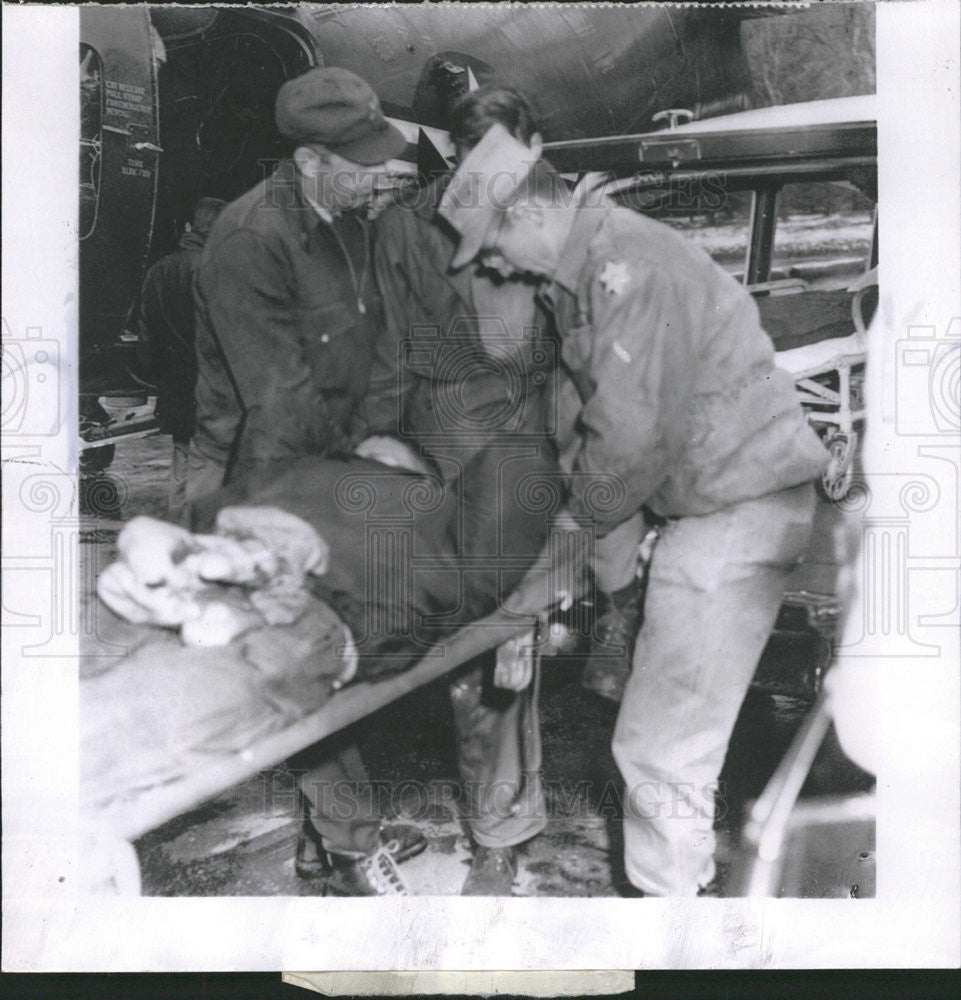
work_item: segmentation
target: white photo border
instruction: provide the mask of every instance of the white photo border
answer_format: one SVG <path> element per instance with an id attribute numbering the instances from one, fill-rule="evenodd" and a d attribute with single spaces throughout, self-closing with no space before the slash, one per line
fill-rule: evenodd
<path id="1" fill-rule="evenodd" d="M 934 480 L 940 501 L 937 525 L 923 519 L 907 580 L 914 638 L 940 647 L 940 656 L 916 660 L 905 654 L 891 669 L 904 675 L 904 697 L 882 721 L 895 753 L 879 780 L 878 890 L 873 900 L 615 899 L 536 899 L 110 898 L 78 895 L 77 643 L 69 628 L 53 636 L 50 621 L 76 613 L 78 531 L 76 469 L 77 327 L 77 8 L 45 5 L 3 8 L 3 348 L 21 345 L 46 361 L 28 372 L 31 414 L 25 434 L 3 437 L 3 971 L 257 971 L 287 969 L 370 970 L 955 967 L 961 962 L 961 870 L 957 600 L 960 559 L 957 518 L 961 464 L 955 427 L 942 432 L 916 416 L 931 413 L 930 374 L 913 383 L 897 364 L 961 335 L 959 0 L 892 1 L 877 5 L 882 316 L 886 331 L 884 414 L 877 435 L 894 475 Z M 11 399 L 4 368 L 4 418 Z"/>

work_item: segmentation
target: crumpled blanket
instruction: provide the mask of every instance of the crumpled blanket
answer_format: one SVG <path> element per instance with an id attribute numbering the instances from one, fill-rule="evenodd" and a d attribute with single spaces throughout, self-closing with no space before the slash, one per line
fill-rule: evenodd
<path id="1" fill-rule="evenodd" d="M 256 740 L 318 709 L 353 669 L 357 657 L 350 634 L 338 616 L 306 588 L 306 567 L 322 563 L 327 549 L 311 528 L 275 511 L 247 508 L 238 512 L 224 511 L 217 527 L 227 541 L 222 549 L 216 539 L 203 540 L 164 523 L 141 517 L 126 525 L 117 542 L 117 559 L 95 581 L 88 572 L 82 596 L 85 620 L 94 624 L 81 647 L 81 801 L 90 806 L 185 776 L 196 763 L 197 753 L 229 754 L 242 750 Z M 206 582 L 190 570 L 190 559 L 224 559 L 224 552 L 233 555 L 229 585 Z M 148 606 L 127 599 L 126 583 L 132 580 L 131 593 L 158 600 Z M 218 636 L 213 634 L 222 619 L 230 626 Z M 195 550 L 192 544 L 202 541 L 209 547 Z"/>
<path id="2" fill-rule="evenodd" d="M 102 656 L 89 660 L 80 685 L 81 762 L 81 800 L 86 804 L 100 803 L 186 775 L 199 753 L 232 753 L 320 708 L 330 696 L 351 652 L 342 622 L 323 602 L 313 599 L 292 625 L 257 627 L 222 647 L 185 646 L 174 631 L 121 621 L 101 606 L 98 652 L 128 648 L 129 654 L 113 661 Z"/>

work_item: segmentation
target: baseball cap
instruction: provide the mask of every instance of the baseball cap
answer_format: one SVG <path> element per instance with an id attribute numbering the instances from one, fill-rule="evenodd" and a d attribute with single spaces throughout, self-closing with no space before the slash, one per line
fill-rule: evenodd
<path id="1" fill-rule="evenodd" d="M 275 109 L 275 118 L 278 131 L 288 140 L 302 144 L 319 143 L 348 160 L 365 165 L 379 164 L 399 156 L 406 147 L 406 140 L 400 131 L 385 119 L 377 96 L 368 83 L 350 71 L 340 67 L 318 67 L 286 82 L 278 92 Z"/>

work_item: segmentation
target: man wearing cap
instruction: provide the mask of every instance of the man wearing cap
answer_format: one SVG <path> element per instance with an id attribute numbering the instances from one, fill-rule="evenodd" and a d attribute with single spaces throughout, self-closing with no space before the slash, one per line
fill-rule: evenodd
<path id="1" fill-rule="evenodd" d="M 265 181 L 227 207 L 212 231 L 201 261 L 196 288 L 198 361 L 197 416 L 188 499 L 197 499 L 242 473 L 253 470 L 263 472 L 273 463 L 307 454 L 323 454 L 347 447 L 351 414 L 367 387 L 372 340 L 381 312 L 371 265 L 371 239 L 364 211 L 389 160 L 406 148 L 403 136 L 384 119 L 377 97 L 365 82 L 343 68 L 316 68 L 282 86 L 275 101 L 278 132 L 290 143 L 290 154 Z"/>
<path id="2" fill-rule="evenodd" d="M 571 458 L 570 502 L 575 516 L 590 517 L 599 536 L 645 505 L 667 522 L 653 555 L 645 613 L 614 735 L 613 750 L 626 784 L 624 812 L 625 868 L 631 882 L 642 894 L 693 896 L 714 879 L 714 792 L 734 722 L 776 617 L 787 583 L 809 540 L 814 508 L 813 483 L 828 457 L 803 416 L 789 375 L 775 368 L 772 343 L 759 325 L 756 306 L 746 290 L 701 252 L 663 224 L 580 191 L 572 194 L 537 167 L 479 205 L 441 207 L 463 236 L 453 265 L 461 267 L 478 256 L 501 274 L 536 274 L 543 283 L 541 297 L 553 312 L 562 344 L 562 358 L 578 394 L 560 439 Z M 495 125 L 459 169 L 488 193 L 492 188 L 489 165 L 522 159 L 514 138 Z M 598 477 L 616 476 L 623 501 L 617 513 L 590 505 L 589 490 Z"/>
<path id="3" fill-rule="evenodd" d="M 460 551 L 505 560 L 502 554 L 477 552 L 479 540 L 497 536 L 509 560 L 528 548 L 533 534 L 513 499 L 517 481 L 538 469 L 550 475 L 556 468 L 548 418 L 549 386 L 557 355 L 535 302 L 536 284 L 522 278 L 503 281 L 473 267 L 453 272 L 449 267 L 457 246 L 457 234 L 436 210 L 450 177 L 448 173 L 381 212 L 375 224 L 375 272 L 385 307 L 385 326 L 376 341 L 370 387 L 360 412 L 367 439 L 356 449 L 361 455 L 387 438 L 400 439 L 431 460 L 465 507 Z M 469 821 L 475 847 L 471 868 L 461 892 L 465 895 L 510 895 L 517 868 L 515 846 L 539 834 L 546 824 L 546 808 L 540 783 L 538 722 L 530 691 L 510 691 L 514 678 L 502 675 L 490 657 L 482 657 L 452 681 L 450 692 L 458 738 L 458 769 L 470 794 Z M 470 149 L 496 121 L 510 130 L 528 159 L 538 158 L 541 140 L 529 106 L 516 90 L 491 84 L 463 96 L 452 110 L 451 138 L 461 154 Z"/>
<path id="4" fill-rule="evenodd" d="M 208 238 L 196 280 L 198 381 L 196 434 L 192 440 L 187 500 L 195 504 L 225 484 L 269 483 L 273 470 L 293 459 L 349 450 L 351 417 L 367 386 L 373 336 L 382 319 L 372 270 L 370 233 L 364 211 L 389 160 L 406 148 L 403 135 L 385 120 L 376 95 L 365 81 L 340 67 L 317 68 L 283 84 L 276 99 L 276 123 L 291 152 L 270 177 L 225 208 Z M 413 826 L 383 825 L 356 747 L 341 747 L 301 782 L 311 815 L 298 846 L 297 873 L 322 879 L 323 891 L 349 895 L 370 895 L 396 891 L 394 864 L 424 849 L 426 841 Z M 326 805 L 332 789 L 340 807 L 351 806 L 346 817 L 335 816 Z"/>

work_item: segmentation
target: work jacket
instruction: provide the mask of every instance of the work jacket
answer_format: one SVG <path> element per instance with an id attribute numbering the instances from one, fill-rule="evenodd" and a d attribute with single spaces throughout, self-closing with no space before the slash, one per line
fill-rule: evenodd
<path id="1" fill-rule="evenodd" d="M 181 238 L 178 249 L 155 262 L 146 274 L 141 290 L 138 312 L 138 356 L 145 368 L 147 376 L 157 389 L 157 415 L 160 431 L 173 436 L 176 441 L 186 443 L 193 435 L 195 424 L 195 401 L 194 396 L 197 368 L 194 340 L 194 314 L 193 281 L 204 243 L 202 235 L 187 231 Z"/>
<path id="2" fill-rule="evenodd" d="M 645 504 L 658 515 L 669 517 L 704 514 L 816 478 L 827 462 L 827 453 L 804 416 L 790 375 L 776 367 L 772 342 L 760 325 L 756 305 L 747 291 L 704 253 L 664 224 L 604 201 L 579 208 L 558 269 L 544 296 L 553 309 L 562 344 L 562 361 L 572 381 L 562 383 L 562 440 L 574 511 L 595 521 L 601 534 Z"/>
<path id="3" fill-rule="evenodd" d="M 446 486 L 458 499 L 460 516 L 453 524 L 455 550 L 460 557 L 486 562 L 510 579 L 512 559 L 527 563 L 544 541 L 547 519 L 561 506 L 563 487 L 552 436 L 550 381 L 556 373 L 556 341 L 544 331 L 545 315 L 535 303 L 536 285 L 520 280 L 504 281 L 470 266 L 453 273 L 450 268 L 459 237 L 435 211 L 447 178 L 413 194 L 410 200 L 384 210 L 375 223 L 375 269 L 385 311 L 385 324 L 375 344 L 370 386 L 363 408 L 366 433 L 398 436 L 431 461 Z M 464 594 L 476 589 L 465 570 Z"/>
<path id="4" fill-rule="evenodd" d="M 370 384 L 362 413 L 366 433 L 396 435 L 427 449 L 456 446 L 471 452 L 497 437 L 537 436 L 554 430 L 545 409 L 549 379 L 556 368 L 556 343 L 545 331 L 546 317 L 535 303 L 535 285 L 520 279 L 505 281 L 470 266 L 453 272 L 450 268 L 459 236 L 435 210 L 449 178 L 444 177 L 386 210 L 376 219 L 374 259 L 377 282 L 384 302 L 385 324 L 375 344 Z"/>
<path id="5" fill-rule="evenodd" d="M 367 387 L 373 332 L 379 323 L 380 309 L 371 267 L 368 221 L 354 212 L 326 223 L 298 192 L 294 163 L 285 160 L 272 176 L 222 210 L 207 241 L 196 280 L 198 382 L 196 452 L 226 468 L 228 479 L 242 469 L 257 468 L 302 455 L 324 454 L 348 447 L 351 415 Z"/>

